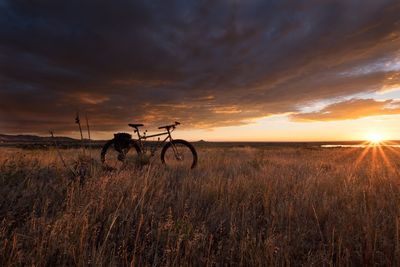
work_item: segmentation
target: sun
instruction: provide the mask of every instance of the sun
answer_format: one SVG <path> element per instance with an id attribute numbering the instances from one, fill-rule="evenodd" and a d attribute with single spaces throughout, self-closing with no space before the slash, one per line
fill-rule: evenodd
<path id="1" fill-rule="evenodd" d="M 367 138 L 368 140 L 369 141 L 374 144 L 378 144 L 382 142 L 384 139 L 383 134 L 375 132 L 373 133 L 368 134 Z"/>

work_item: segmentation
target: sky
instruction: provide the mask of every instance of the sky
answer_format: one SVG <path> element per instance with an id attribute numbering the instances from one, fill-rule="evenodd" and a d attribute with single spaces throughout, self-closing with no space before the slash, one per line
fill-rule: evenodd
<path id="1" fill-rule="evenodd" d="M 52 129 L 57 135 L 80 136 L 74 121 L 77 112 L 89 118 L 94 138 L 102 139 L 111 138 L 113 133 L 130 131 L 127 123 L 143 123 L 150 132 L 157 132 L 157 126 L 179 121 L 181 125 L 174 136 L 191 140 L 228 141 L 308 141 L 361 140 L 378 131 L 385 139 L 400 139 L 400 2 L 396 0 L 276 0 L 148 1 L 118 0 L 57 1 L 51 0 L 0 0 L 0 133 L 13 134 L 24 133 L 46 135 Z"/>

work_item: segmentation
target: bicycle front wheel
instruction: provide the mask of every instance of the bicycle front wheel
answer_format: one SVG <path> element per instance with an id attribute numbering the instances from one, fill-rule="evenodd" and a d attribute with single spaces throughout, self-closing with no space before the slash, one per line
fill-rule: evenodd
<path id="1" fill-rule="evenodd" d="M 195 149 L 192 144 L 184 140 L 177 139 L 170 142 L 165 145 L 162 150 L 161 155 L 161 159 L 162 163 L 170 167 L 184 168 L 193 169 L 197 164 L 198 157 Z"/>

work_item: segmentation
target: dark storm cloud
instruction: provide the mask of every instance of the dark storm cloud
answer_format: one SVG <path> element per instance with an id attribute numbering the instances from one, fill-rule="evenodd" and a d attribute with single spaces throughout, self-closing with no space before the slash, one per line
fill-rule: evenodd
<path id="1" fill-rule="evenodd" d="M 114 130 L 129 122 L 159 123 L 180 120 L 193 127 L 210 127 L 241 124 L 251 118 L 287 112 L 297 112 L 302 106 L 324 99 L 339 98 L 358 93 L 375 91 L 399 85 L 400 55 L 400 4 L 396 1 L 355 0 L 329 1 L 141 1 L 45 1 L 0 0 L 0 126 L 3 132 L 45 132 L 49 128 L 61 131 L 73 129 L 73 116 L 77 110 L 88 111 L 97 130 Z"/>

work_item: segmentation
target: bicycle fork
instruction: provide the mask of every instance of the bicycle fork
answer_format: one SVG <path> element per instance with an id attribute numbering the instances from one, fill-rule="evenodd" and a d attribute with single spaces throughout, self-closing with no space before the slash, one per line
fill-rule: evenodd
<path id="1" fill-rule="evenodd" d="M 175 144 L 171 142 L 172 147 L 174 152 L 175 158 L 180 161 L 184 160 L 183 159 L 183 156 L 179 153 L 178 149 L 175 145 Z"/>
<path id="2" fill-rule="evenodd" d="M 183 158 L 180 154 L 177 148 L 173 142 L 173 141 L 170 131 L 168 130 L 169 137 L 172 148 L 173 149 L 176 160 L 182 161 L 183 159 Z"/>

